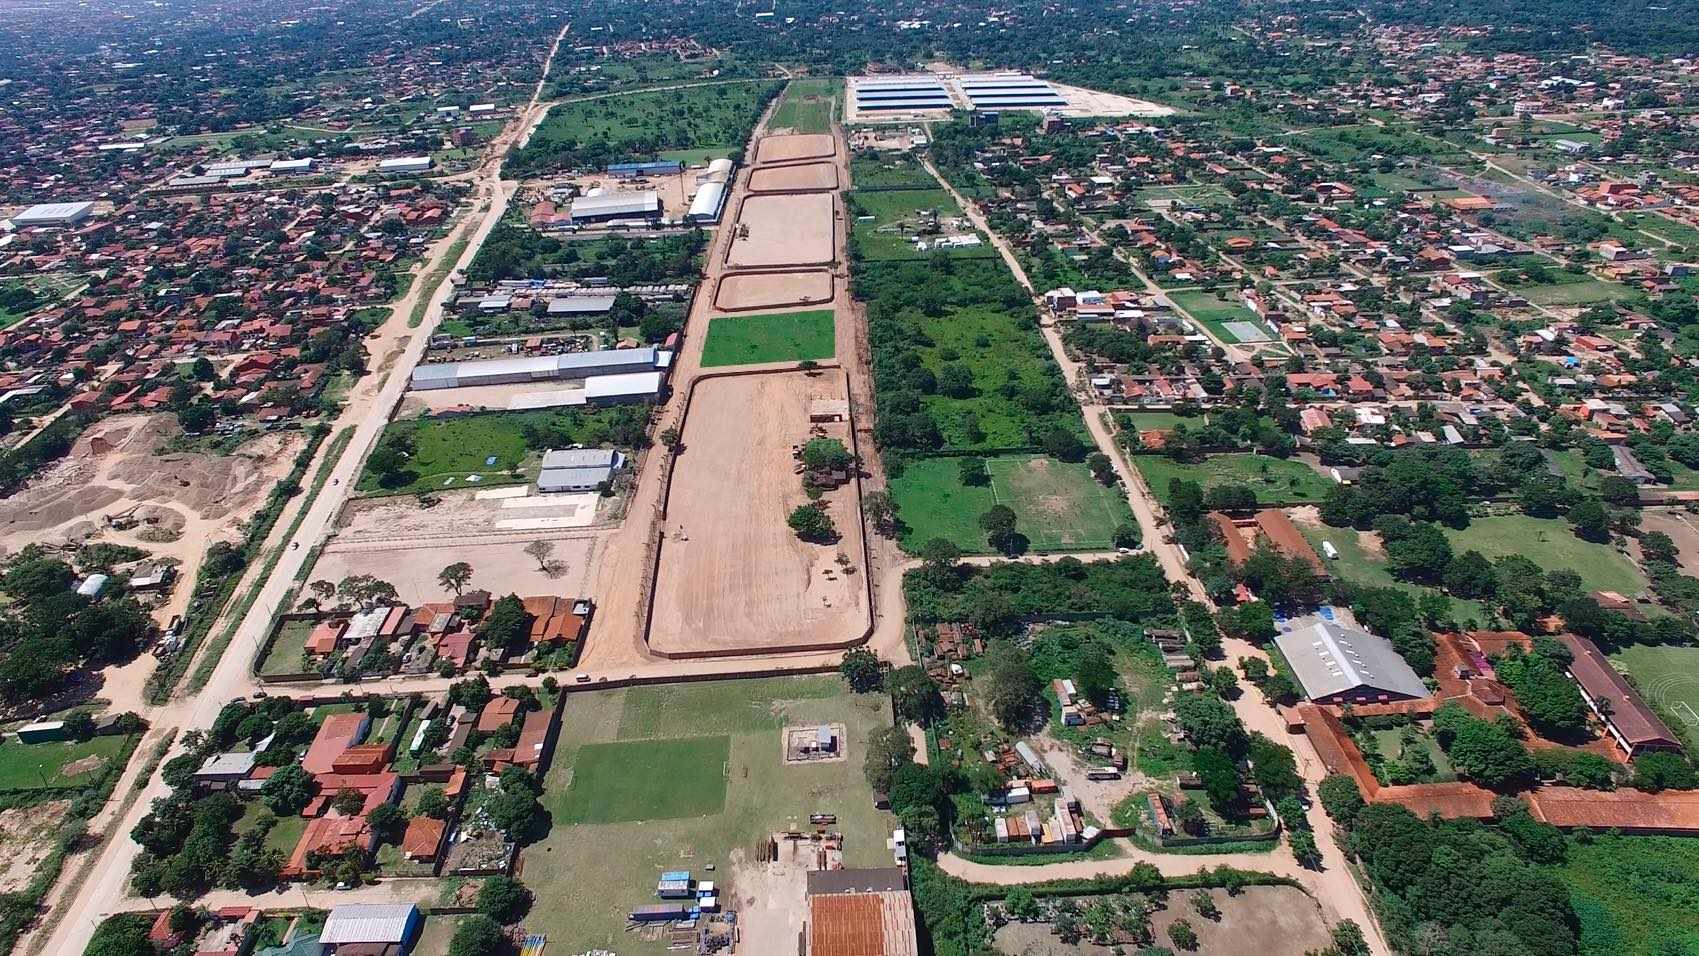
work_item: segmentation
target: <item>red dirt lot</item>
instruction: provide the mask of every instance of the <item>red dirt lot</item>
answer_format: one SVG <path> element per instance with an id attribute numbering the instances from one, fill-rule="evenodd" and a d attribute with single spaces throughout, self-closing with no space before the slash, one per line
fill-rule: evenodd
<path id="1" fill-rule="evenodd" d="M 845 373 L 833 367 L 814 374 L 791 372 L 706 377 L 694 384 L 683 426 L 683 445 L 666 500 L 664 538 L 658 560 L 647 642 L 652 652 L 669 657 L 715 656 L 848 646 L 864 641 L 871 624 L 856 481 L 825 493 L 818 503 L 826 507 L 842 537 L 831 545 L 800 541 L 785 522 L 791 510 L 808 502 L 791 448 L 810 439 L 809 407 L 812 399 L 846 397 Z M 851 444 L 848 423 L 824 425 L 827 435 Z"/>
<path id="2" fill-rule="evenodd" d="M 756 161 L 757 165 L 805 160 L 830 159 L 836 155 L 836 140 L 831 134 L 788 134 L 763 137 L 757 146 Z"/>
<path id="3" fill-rule="evenodd" d="M 713 301 L 716 309 L 731 312 L 791 306 L 804 306 L 830 302 L 834 296 L 834 280 L 830 269 L 817 269 L 759 272 L 736 272 L 724 274 L 717 284 Z"/>
<path id="4" fill-rule="evenodd" d="M 745 199 L 740 208 L 735 235 L 727 251 L 726 265 L 733 268 L 824 264 L 834 260 L 836 199 L 832 192 L 755 195 Z"/>
<path id="5" fill-rule="evenodd" d="M 836 166 L 828 161 L 793 165 L 758 167 L 751 172 L 748 188 L 752 193 L 834 190 L 839 187 L 839 183 Z"/>

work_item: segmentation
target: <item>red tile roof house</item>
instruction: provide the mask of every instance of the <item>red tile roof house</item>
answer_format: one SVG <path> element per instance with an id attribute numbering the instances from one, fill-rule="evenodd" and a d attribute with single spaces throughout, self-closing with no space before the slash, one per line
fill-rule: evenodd
<path id="1" fill-rule="evenodd" d="M 363 739 L 370 726 L 370 718 L 367 713 L 336 713 L 326 718 L 300 763 L 307 772 L 316 776 L 333 772 L 336 759 Z"/>
<path id="2" fill-rule="evenodd" d="M 475 729 L 482 733 L 491 733 L 511 723 L 519 715 L 520 701 L 514 698 L 498 696 L 489 700 L 480 712 Z"/>
<path id="3" fill-rule="evenodd" d="M 447 830 L 445 821 L 422 815 L 411 818 L 401 842 L 401 848 L 404 858 L 410 861 L 428 863 L 435 862 L 440 854 Z"/>

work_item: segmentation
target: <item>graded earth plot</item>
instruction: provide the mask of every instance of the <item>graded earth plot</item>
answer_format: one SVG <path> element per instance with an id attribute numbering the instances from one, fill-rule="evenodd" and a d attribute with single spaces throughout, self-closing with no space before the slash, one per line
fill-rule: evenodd
<path id="1" fill-rule="evenodd" d="M 864 639 L 870 624 L 857 477 L 825 492 L 816 503 L 826 509 L 841 537 L 828 545 L 801 540 L 786 522 L 793 509 L 809 503 L 795 449 L 820 433 L 810 431 L 816 402 L 846 399 L 844 372 L 831 367 L 817 372 L 749 373 L 700 378 L 693 386 L 682 428 L 683 446 L 664 498 L 664 535 L 657 563 L 647 641 L 651 651 L 672 658 L 850 646 Z M 851 444 L 847 420 L 816 425 L 829 437 Z"/>
<path id="2" fill-rule="evenodd" d="M 832 301 L 835 295 L 835 279 L 829 268 L 722 273 L 714 292 L 714 308 L 727 313 L 788 306 L 822 304 Z"/>
<path id="3" fill-rule="evenodd" d="M 834 190 L 840 186 L 837 165 L 827 162 L 758 167 L 751 172 L 748 185 L 749 192 L 756 193 Z"/>
<path id="4" fill-rule="evenodd" d="M 835 199 L 831 192 L 752 195 L 742 201 L 734 228 L 735 233 L 726 253 L 726 266 L 736 268 L 825 264 L 833 261 L 835 253 Z"/>
<path id="5" fill-rule="evenodd" d="M 756 165 L 793 162 L 805 160 L 826 160 L 837 155 L 836 138 L 828 133 L 813 134 L 774 135 L 762 137 L 758 145 L 756 155 Z"/>

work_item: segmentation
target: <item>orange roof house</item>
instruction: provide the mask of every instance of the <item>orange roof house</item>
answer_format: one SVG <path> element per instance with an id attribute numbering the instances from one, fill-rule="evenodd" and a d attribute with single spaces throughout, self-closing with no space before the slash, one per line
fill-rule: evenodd
<path id="1" fill-rule="evenodd" d="M 435 862 L 440 852 L 446 832 L 445 821 L 422 815 L 411 817 L 401 843 L 402 854 L 407 860 L 417 862 Z"/>
<path id="2" fill-rule="evenodd" d="M 307 652 L 316 655 L 326 655 L 335 651 L 341 638 L 346 631 L 348 623 L 345 619 L 330 619 L 319 622 L 308 637 L 305 646 Z"/>
<path id="3" fill-rule="evenodd" d="M 324 721 L 301 762 L 303 768 L 315 776 L 332 772 L 337 758 L 362 740 L 369 727 L 370 716 L 362 712 L 333 714 Z"/>
<path id="4" fill-rule="evenodd" d="M 332 769 L 335 774 L 373 774 L 378 773 L 388 766 L 393 756 L 393 747 L 388 744 L 362 744 L 348 748 L 333 760 Z"/>
<path id="5" fill-rule="evenodd" d="M 503 696 L 497 696 L 488 701 L 480 711 L 475 730 L 485 733 L 494 732 L 512 722 L 519 715 L 520 703 L 517 699 Z"/>

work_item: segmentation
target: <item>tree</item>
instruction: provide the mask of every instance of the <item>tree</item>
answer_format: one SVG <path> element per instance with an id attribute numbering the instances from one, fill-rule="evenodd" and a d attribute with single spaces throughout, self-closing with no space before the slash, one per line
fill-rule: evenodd
<path id="1" fill-rule="evenodd" d="M 1490 788 L 1503 787 L 1531 777 L 1534 770 L 1532 759 L 1523 745 L 1503 723 L 1478 719 L 1454 703 L 1444 705 L 1436 711 L 1434 721 L 1438 736 L 1455 766 L 1472 780 Z"/>
<path id="2" fill-rule="evenodd" d="M 1610 526 L 1608 514 L 1599 498 L 1587 497 L 1582 499 L 1571 508 L 1568 516 L 1576 534 L 1583 539 L 1596 542 L 1608 541 L 1610 537 Z"/>
<path id="3" fill-rule="evenodd" d="M 1032 669 L 1027 653 L 1015 644 L 1004 640 L 995 640 L 988 646 L 986 656 L 986 673 L 983 693 L 993 715 L 1006 730 L 1017 730 L 1027 727 L 1032 721 L 1042 686 Z"/>
<path id="4" fill-rule="evenodd" d="M 1563 671 L 1560 665 L 1539 654 L 1512 656 L 1500 662 L 1496 672 L 1513 689 L 1517 701 L 1532 724 L 1543 733 L 1554 736 L 1577 735 L 1586 727 L 1589 711 L 1575 683 Z"/>
<path id="5" fill-rule="evenodd" d="M 1352 826 L 1366 805 L 1365 801 L 1354 778 L 1344 774 L 1331 774 L 1322 781 L 1318 788 L 1318 795 L 1324 809 L 1330 819 L 1339 824 L 1348 828 Z"/>
<path id="6" fill-rule="evenodd" d="M 978 522 L 982 530 L 986 531 L 988 543 L 995 549 L 1008 554 L 1017 553 L 1019 536 L 1016 530 L 1017 517 L 1011 508 L 1002 504 L 995 504 L 978 518 Z"/>
<path id="7" fill-rule="evenodd" d="M 1096 640 L 1083 643 L 1076 654 L 1074 677 L 1077 689 L 1088 699 L 1100 707 L 1105 706 L 1114 689 L 1117 675 L 1110 650 L 1101 642 Z"/>
<path id="8" fill-rule="evenodd" d="M 1115 482 L 1116 474 L 1112 460 L 1106 455 L 1100 452 L 1093 452 L 1087 456 L 1086 463 L 1094 478 L 1104 485 L 1111 485 Z"/>
<path id="9" fill-rule="evenodd" d="M 1496 589 L 1497 579 L 1493 564 L 1480 552 L 1472 549 L 1455 556 L 1444 572 L 1443 581 L 1444 587 L 1457 597 L 1469 599 L 1490 597 Z"/>
<path id="10" fill-rule="evenodd" d="M 984 458 L 965 456 L 958 459 L 958 475 L 961 483 L 968 486 L 977 487 L 989 484 L 989 476 Z"/>
<path id="11" fill-rule="evenodd" d="M 867 493 L 863 499 L 863 510 L 876 532 L 888 538 L 896 533 L 899 507 L 889 493 L 876 491 Z"/>
<path id="12" fill-rule="evenodd" d="M 441 787 L 432 786 L 424 789 L 417 800 L 416 809 L 418 814 L 440 820 L 447 819 L 449 807 L 445 793 Z"/>
<path id="13" fill-rule="evenodd" d="M 92 935 L 83 956 L 156 956 L 157 951 L 149 938 L 152 918 L 143 914 L 133 913 L 118 913 L 103 920 Z"/>
<path id="14" fill-rule="evenodd" d="M 388 441 L 382 441 L 374 448 L 367 460 L 367 467 L 377 475 L 380 484 L 388 486 L 399 482 L 406 460 L 401 451 Z"/>
<path id="15" fill-rule="evenodd" d="M 1045 434 L 1042 444 L 1045 452 L 1052 457 L 1065 462 L 1078 462 L 1084 459 L 1087 447 L 1075 431 L 1061 427 L 1055 427 Z"/>
<path id="16" fill-rule="evenodd" d="M 1639 543 L 1642 554 L 1647 561 L 1654 562 L 1674 563 L 1679 553 L 1673 539 L 1664 532 L 1652 531 L 1640 536 Z"/>
<path id="17" fill-rule="evenodd" d="M 357 814 L 364 808 L 366 800 L 365 795 L 359 790 L 352 788 L 339 789 L 332 799 L 331 804 L 333 809 L 345 816 L 353 816 Z"/>
<path id="18" fill-rule="evenodd" d="M 406 812 L 394 804 L 385 803 L 373 808 L 367 815 L 367 820 L 372 830 L 382 842 L 391 842 L 400 836 L 408 821 Z"/>
<path id="19" fill-rule="evenodd" d="M 800 539 L 817 543 L 828 543 L 836 539 L 837 533 L 834 524 L 829 514 L 822 506 L 815 504 L 801 505 L 793 510 L 787 518 L 787 523 Z"/>
<path id="20" fill-rule="evenodd" d="M 802 462 L 809 471 L 840 471 L 849 469 L 854 464 L 854 457 L 840 440 L 820 437 L 809 440 L 802 448 Z"/>
<path id="21" fill-rule="evenodd" d="M 494 956 L 504 945 L 505 940 L 501 926 L 487 915 L 480 913 L 463 918 L 456 928 L 449 946 L 449 956 Z"/>
<path id="22" fill-rule="evenodd" d="M 1211 893 L 1206 889 L 1201 888 L 1194 891 L 1189 898 L 1189 902 L 1195 912 L 1206 919 L 1213 920 L 1219 919 L 1221 913 Z"/>
<path id="23" fill-rule="evenodd" d="M 1332 944 L 1341 956 L 1369 956 L 1371 951 L 1360 927 L 1355 921 L 1347 918 L 1335 924 L 1332 930 Z"/>
<path id="24" fill-rule="evenodd" d="M 907 732 L 901 727 L 885 727 L 876 731 L 868 738 L 864 763 L 864 774 L 871 788 L 876 792 L 889 794 L 897 769 L 913 760 L 914 749 L 913 744 Z"/>
<path id="25" fill-rule="evenodd" d="M 840 665 L 840 674 L 851 689 L 857 693 L 867 693 L 880 688 L 883 678 L 882 666 L 877 656 L 869 650 L 858 647 L 846 651 Z"/>
<path id="26" fill-rule="evenodd" d="M 898 716 L 926 726 L 943 716 L 945 707 L 938 685 L 920 665 L 908 665 L 893 670 L 884 675 L 884 688 L 891 697 Z"/>
<path id="27" fill-rule="evenodd" d="M 1117 549 L 1132 550 L 1138 549 L 1142 543 L 1142 531 L 1136 523 L 1129 522 L 1118 525 L 1113 532 L 1112 543 Z"/>
<path id="28" fill-rule="evenodd" d="M 530 622 L 522 601 L 515 594 L 509 594 L 495 601 L 481 623 L 480 633 L 486 645 L 504 650 L 510 653 L 521 652 L 530 646 Z"/>
<path id="29" fill-rule="evenodd" d="M 932 571 L 947 570 L 953 568 L 962 556 L 960 548 L 947 538 L 936 537 L 929 540 L 922 546 L 919 556 Z"/>
<path id="30" fill-rule="evenodd" d="M 1183 832 L 1196 836 L 1204 833 L 1207 821 L 1202 809 L 1196 802 L 1186 799 L 1179 802 L 1175 808 L 1176 823 Z"/>
<path id="31" fill-rule="evenodd" d="M 524 553 L 536 560 L 542 572 L 548 573 L 549 569 L 548 559 L 552 555 L 554 548 L 553 543 L 545 540 L 537 540 L 530 543 L 523 549 Z"/>
<path id="32" fill-rule="evenodd" d="M 1199 777 L 1211 804 L 1220 812 L 1233 806 L 1238 800 L 1240 789 L 1238 771 L 1229 757 L 1216 748 L 1204 747 L 1193 753 L 1193 770 Z"/>
<path id="33" fill-rule="evenodd" d="M 1314 833 L 1307 829 L 1289 829 L 1287 833 L 1288 841 L 1296 859 L 1300 865 L 1310 869 L 1319 869 L 1322 861 L 1322 856 Z"/>
<path id="34" fill-rule="evenodd" d="M 499 793 L 484 804 L 492 823 L 512 840 L 518 840 L 530 827 L 541 811 L 536 792 L 528 787 L 510 787 L 504 785 Z"/>
<path id="35" fill-rule="evenodd" d="M 1651 751 L 1642 754 L 1634 759 L 1634 770 L 1633 785 L 1638 789 L 1653 793 L 1668 789 L 1690 790 L 1699 787 L 1699 778 L 1685 758 L 1678 753 L 1663 751 Z"/>
<path id="36" fill-rule="evenodd" d="M 1167 934 L 1176 947 L 1182 950 L 1189 951 L 1197 950 L 1199 944 L 1197 935 L 1194 929 L 1187 920 L 1181 919 L 1170 924 L 1167 930 Z"/>
<path id="37" fill-rule="evenodd" d="M 309 802 L 317 788 L 317 784 L 311 775 L 296 762 L 278 768 L 261 786 L 261 800 L 271 811 L 279 816 L 292 816 L 298 814 Z"/>
<path id="38" fill-rule="evenodd" d="M 1003 904 L 1004 912 L 1016 920 L 1025 921 L 1037 918 L 1040 914 L 1040 910 L 1032 893 L 1029 888 L 1018 886 L 1011 889 L 1005 897 Z"/>
<path id="39" fill-rule="evenodd" d="M 461 561 L 448 564 L 439 572 L 438 579 L 439 586 L 453 590 L 457 597 L 461 595 L 465 587 L 470 581 L 473 571 L 472 567 L 468 562 Z"/>
<path id="40" fill-rule="evenodd" d="M 669 451 L 676 454 L 682 448 L 682 437 L 680 432 L 677 428 L 669 427 L 661 431 L 657 437 L 660 444 Z"/>
<path id="41" fill-rule="evenodd" d="M 1218 697 L 1198 694 L 1180 695 L 1174 706 L 1176 717 L 1187 737 L 1199 748 L 1212 748 L 1229 756 L 1242 753 L 1248 741 L 1244 726 L 1232 708 Z"/>
<path id="42" fill-rule="evenodd" d="M 487 878 L 479 888 L 476 905 L 480 913 L 500 923 L 507 924 L 515 922 L 524 916 L 532 901 L 532 894 L 519 880 L 503 875 Z"/>

